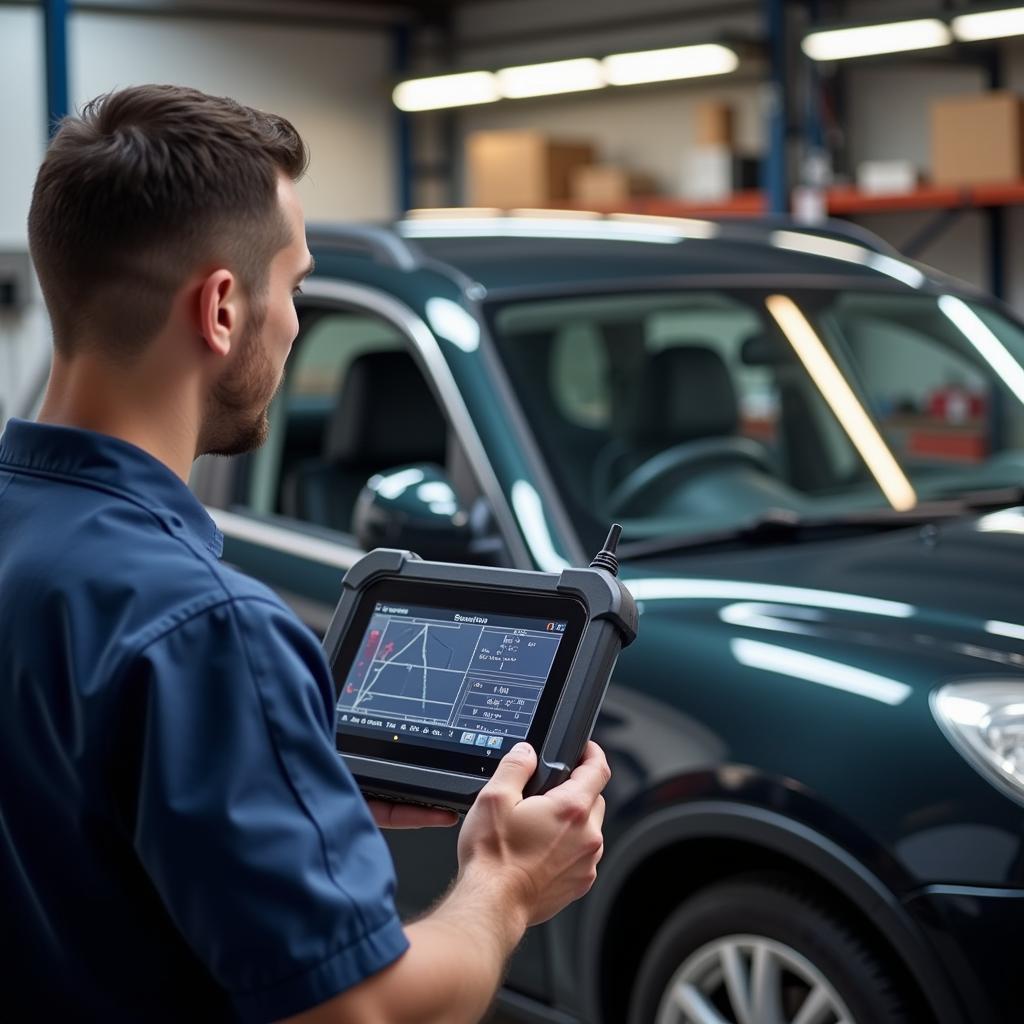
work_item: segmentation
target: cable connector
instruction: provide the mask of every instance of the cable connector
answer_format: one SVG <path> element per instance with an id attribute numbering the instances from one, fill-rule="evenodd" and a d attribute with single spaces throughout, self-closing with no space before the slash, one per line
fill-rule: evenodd
<path id="1" fill-rule="evenodd" d="M 593 559 L 590 564 L 591 568 L 607 570 L 612 576 L 618 576 L 619 562 L 615 554 L 622 530 L 621 524 L 613 524 L 602 549 Z"/>

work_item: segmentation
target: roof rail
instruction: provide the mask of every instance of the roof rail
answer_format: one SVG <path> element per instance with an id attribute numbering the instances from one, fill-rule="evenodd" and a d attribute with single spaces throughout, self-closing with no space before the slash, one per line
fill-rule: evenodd
<path id="1" fill-rule="evenodd" d="M 387 228 L 370 224 L 328 223 L 316 222 L 307 225 L 307 240 L 310 245 L 338 250 L 345 250 L 356 256 L 366 256 L 402 270 L 411 270 L 419 266 L 420 260 L 411 246 L 394 232 Z"/>
<path id="2" fill-rule="evenodd" d="M 818 237 L 829 238 L 849 242 L 883 255 L 903 259 L 907 258 L 878 235 L 858 225 L 843 220 L 829 219 L 819 223 L 811 224 L 799 221 L 788 215 L 764 215 L 754 218 L 740 218 L 730 217 L 714 218 L 720 229 L 719 237 L 731 237 L 738 238 L 744 235 L 760 238 L 773 231 L 782 230 Z"/>

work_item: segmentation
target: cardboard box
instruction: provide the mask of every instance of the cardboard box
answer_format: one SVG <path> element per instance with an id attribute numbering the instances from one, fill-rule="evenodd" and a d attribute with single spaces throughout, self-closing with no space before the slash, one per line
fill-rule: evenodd
<path id="1" fill-rule="evenodd" d="M 1018 95 L 1005 91 L 949 97 L 933 102 L 931 109 L 932 179 L 936 185 L 952 186 L 1001 183 L 1019 180 L 1024 174 L 1024 103 Z"/>
<path id="2" fill-rule="evenodd" d="M 606 207 L 622 203 L 634 197 L 653 194 L 657 189 L 651 176 L 614 166 L 594 164 L 575 168 L 571 181 L 571 197 L 574 202 L 585 206 Z"/>
<path id="3" fill-rule="evenodd" d="M 485 131 L 471 134 L 467 141 L 467 203 L 472 206 L 505 208 L 526 207 L 540 207 L 570 199 L 572 176 L 577 169 L 594 161 L 594 148 L 589 142 L 554 139 L 533 131 Z"/>
<path id="4" fill-rule="evenodd" d="M 718 102 L 700 102 L 695 109 L 695 129 L 694 142 L 699 146 L 722 146 L 731 148 L 734 144 L 734 112 L 729 104 Z"/>

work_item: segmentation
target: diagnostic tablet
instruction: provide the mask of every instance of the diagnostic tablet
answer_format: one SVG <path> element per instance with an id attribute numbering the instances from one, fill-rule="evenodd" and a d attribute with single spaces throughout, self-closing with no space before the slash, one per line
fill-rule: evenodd
<path id="1" fill-rule="evenodd" d="M 337 691 L 336 743 L 365 794 L 465 811 L 508 749 L 524 739 L 537 749 L 539 766 L 527 793 L 543 791 L 568 776 L 589 737 L 618 653 L 636 635 L 636 609 L 628 590 L 605 568 L 573 569 L 553 574 L 425 562 L 410 553 L 381 549 L 360 560 L 345 577 L 341 599 L 324 643 Z"/>

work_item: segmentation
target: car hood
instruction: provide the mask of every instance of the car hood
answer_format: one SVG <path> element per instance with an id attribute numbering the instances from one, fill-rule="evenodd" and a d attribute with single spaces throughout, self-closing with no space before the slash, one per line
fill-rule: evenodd
<path id="1" fill-rule="evenodd" d="M 715 605 L 769 606 L 835 619 L 866 616 L 902 621 L 916 629 L 977 633 L 1024 641 L 1024 509 L 1009 509 L 989 515 L 837 541 L 777 545 L 711 555 L 688 551 L 668 557 L 626 564 L 623 577 L 646 613 L 662 614 L 678 602 L 710 602 Z"/>

